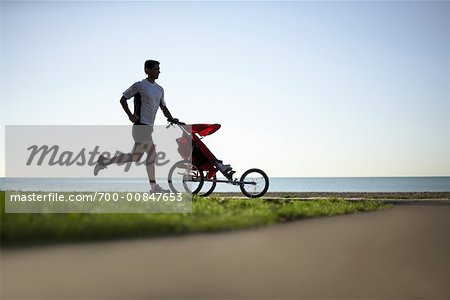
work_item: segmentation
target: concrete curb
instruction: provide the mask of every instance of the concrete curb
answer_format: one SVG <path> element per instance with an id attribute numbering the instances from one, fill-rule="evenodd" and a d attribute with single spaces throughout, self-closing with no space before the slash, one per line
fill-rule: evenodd
<path id="1" fill-rule="evenodd" d="M 348 201 L 381 201 L 389 204 L 400 205 L 450 205 L 450 199 L 446 198 L 436 199 L 378 199 L 356 198 L 338 198 Z M 330 199 L 330 197 L 309 197 L 305 198 L 297 197 L 290 198 L 282 197 L 262 197 L 263 200 L 270 201 L 285 200 L 302 201 L 325 200 Z M 220 200 L 244 199 L 249 199 L 249 198 L 234 196 L 228 197 L 221 197 Z"/>

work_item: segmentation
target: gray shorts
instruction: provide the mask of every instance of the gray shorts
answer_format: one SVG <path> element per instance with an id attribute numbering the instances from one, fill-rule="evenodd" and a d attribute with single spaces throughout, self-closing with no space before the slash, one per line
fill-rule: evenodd
<path id="1" fill-rule="evenodd" d="M 154 149 L 154 145 L 152 137 L 153 127 L 152 125 L 147 125 L 141 124 L 143 125 L 133 125 L 132 131 L 132 135 L 135 142 L 133 149 L 133 153 L 137 153 L 135 152 L 141 153 L 148 152 L 153 149 Z"/>

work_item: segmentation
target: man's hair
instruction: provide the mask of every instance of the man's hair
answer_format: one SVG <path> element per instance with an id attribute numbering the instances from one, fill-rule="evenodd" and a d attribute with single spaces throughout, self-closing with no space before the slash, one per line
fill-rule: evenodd
<path id="1" fill-rule="evenodd" d="M 161 64 L 157 61 L 153 60 L 147 60 L 146 62 L 145 60 L 144 69 L 151 69 L 157 65 Z"/>

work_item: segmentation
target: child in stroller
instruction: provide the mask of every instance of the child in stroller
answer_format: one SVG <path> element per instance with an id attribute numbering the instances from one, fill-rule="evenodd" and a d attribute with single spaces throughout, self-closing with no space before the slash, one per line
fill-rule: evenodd
<path id="1" fill-rule="evenodd" d="M 222 126 L 219 124 L 193 124 L 191 127 L 191 137 L 185 131 L 182 137 L 176 140 L 179 146 L 178 150 L 183 159 L 189 159 L 190 155 L 187 150 L 187 143 L 189 143 L 189 138 L 192 138 L 192 162 L 198 166 L 202 170 L 207 172 L 207 178 L 211 178 L 219 171 L 227 178 L 230 180 L 235 172 L 230 165 L 224 165 L 222 161 L 217 158 L 201 140 L 201 138 L 214 133 Z"/>

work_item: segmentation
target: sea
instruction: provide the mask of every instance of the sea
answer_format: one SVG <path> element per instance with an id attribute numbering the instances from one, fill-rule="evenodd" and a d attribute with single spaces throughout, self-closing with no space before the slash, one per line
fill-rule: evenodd
<path id="1" fill-rule="evenodd" d="M 269 179 L 269 192 L 450 192 L 450 177 L 334 177 L 330 178 L 316 177 L 273 177 Z M 148 183 L 146 179 L 60 179 L 36 178 L 0 178 L 0 190 L 31 191 L 148 191 Z M 239 186 L 223 183 L 218 183 L 215 192 L 240 192 Z M 164 187 L 168 186 L 161 180 L 159 184 Z"/>

